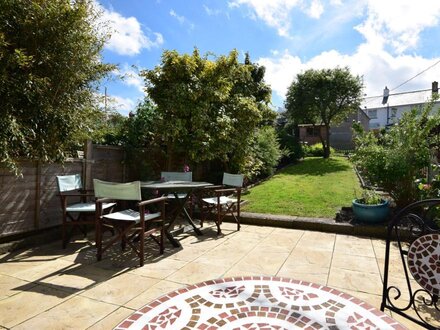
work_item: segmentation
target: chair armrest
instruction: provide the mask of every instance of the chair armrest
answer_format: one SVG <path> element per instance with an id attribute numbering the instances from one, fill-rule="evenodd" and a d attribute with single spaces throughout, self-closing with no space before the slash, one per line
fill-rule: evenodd
<path id="1" fill-rule="evenodd" d="M 139 202 L 138 206 L 144 206 L 150 204 L 156 203 L 168 200 L 168 197 L 164 196 L 165 197 L 160 197 L 143 201 Z"/>
<path id="2" fill-rule="evenodd" d="M 82 193 L 86 194 L 91 193 L 89 194 L 94 194 L 94 190 L 92 189 L 80 189 L 79 191 Z"/>
<path id="3" fill-rule="evenodd" d="M 222 185 L 211 185 L 213 186 L 208 186 L 203 188 L 202 191 L 205 190 L 213 190 L 223 188 L 225 187 Z"/>
<path id="4" fill-rule="evenodd" d="M 60 195 L 58 196 L 73 197 L 93 197 L 95 196 L 94 193 L 90 193 L 74 192 L 63 192 L 58 194 Z"/>
<path id="5" fill-rule="evenodd" d="M 114 199 L 108 198 L 98 198 L 100 199 L 96 199 L 95 202 L 96 203 L 101 203 L 110 202 L 114 201 Z"/>
<path id="6" fill-rule="evenodd" d="M 237 192 L 241 190 L 241 188 L 237 187 L 239 188 L 231 188 L 219 189 L 215 190 L 216 193 L 221 194 L 227 193 L 230 192 Z"/>

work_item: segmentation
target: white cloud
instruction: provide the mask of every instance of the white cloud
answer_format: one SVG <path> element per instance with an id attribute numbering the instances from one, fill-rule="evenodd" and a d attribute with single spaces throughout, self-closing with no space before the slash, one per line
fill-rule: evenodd
<path id="1" fill-rule="evenodd" d="M 139 70 L 136 68 L 130 66 L 126 63 L 119 69 L 114 71 L 114 74 L 118 76 L 118 78 L 122 79 L 122 83 L 128 86 L 132 86 L 136 88 L 136 90 L 142 93 L 144 93 L 144 88 L 145 86 L 143 78 L 139 75 Z"/>
<path id="2" fill-rule="evenodd" d="M 217 9 L 213 9 L 205 5 L 203 5 L 204 9 L 208 16 L 216 16 L 220 14 L 221 14 L 221 10 Z"/>
<path id="3" fill-rule="evenodd" d="M 376 50 L 365 44 L 360 46 L 354 54 L 350 55 L 345 55 L 333 50 L 324 52 L 304 62 L 299 57 L 291 55 L 287 50 L 278 56 L 261 58 L 256 61 L 266 67 L 266 72 L 265 79 L 271 86 L 274 92 L 282 99 L 284 99 L 288 88 L 297 74 L 311 68 L 316 69 L 343 67 L 348 66 L 353 74 L 358 75 L 363 77 L 365 88 L 364 92 L 370 96 L 381 95 L 383 89 L 386 85 L 391 89 L 397 86 L 404 81 L 414 76 L 440 59 L 428 59 L 414 55 L 400 55 L 394 56 L 383 50 Z M 432 81 L 440 79 L 440 66 L 428 71 L 397 90 L 396 92 L 402 91 L 424 89 L 429 89 Z"/>
<path id="4" fill-rule="evenodd" d="M 246 5 L 250 7 L 258 18 L 262 20 L 268 25 L 277 29 L 279 36 L 289 36 L 290 22 L 290 12 L 292 8 L 298 5 L 299 0 L 273 0 L 269 1 L 253 0 L 233 0 L 229 2 L 229 8 L 234 8 L 238 7 L 242 5 Z"/>
<path id="5" fill-rule="evenodd" d="M 289 37 L 289 31 L 291 27 L 291 19 L 292 15 L 291 11 L 295 8 L 297 8 L 312 18 L 319 19 L 324 12 L 324 6 L 321 0 L 273 0 L 269 1 L 259 0 L 231 0 L 228 4 L 230 8 L 237 8 L 243 5 L 245 5 L 252 9 L 250 16 L 256 18 L 263 20 L 268 25 L 277 29 L 279 36 Z M 341 2 L 337 0 L 330 0 L 332 5 L 337 5 Z"/>
<path id="6" fill-rule="evenodd" d="M 266 82 L 270 84 L 272 88 L 272 90 L 282 98 L 284 98 L 286 94 L 288 87 L 299 72 L 303 71 L 303 65 L 300 58 L 296 56 L 292 56 L 287 50 L 278 55 L 277 53 L 274 57 L 261 58 L 257 60 L 258 63 L 266 67 L 265 78 Z"/>
<path id="7" fill-rule="evenodd" d="M 405 52 L 406 50 L 413 49 L 417 46 L 420 34 L 424 29 L 438 25 L 440 14 L 440 1 L 436 0 L 426 0 L 422 3 L 412 0 L 387 1 L 379 0 L 368 0 L 367 9 L 367 19 L 356 28 L 366 39 L 368 43 L 376 44 L 379 46 L 390 45 L 397 54 Z"/>
<path id="8" fill-rule="evenodd" d="M 130 111 L 134 111 L 136 104 L 134 100 L 133 102 L 133 99 L 121 97 L 121 96 L 112 95 L 108 97 L 109 101 L 109 106 L 110 108 L 115 110 L 124 115 L 128 115 Z"/>
<path id="9" fill-rule="evenodd" d="M 229 8 L 237 8 L 241 6 L 247 6 L 251 11 L 249 16 L 261 20 L 278 31 L 279 36 L 289 37 L 292 24 L 292 11 L 296 9 L 300 10 L 310 17 L 316 19 L 320 19 L 328 8 L 339 10 L 339 12 L 331 11 L 331 15 L 339 15 L 352 16 L 357 14 L 360 8 L 367 18 L 355 28 L 366 38 L 367 42 L 381 46 L 385 45 L 390 46 L 397 54 L 416 47 L 419 41 L 419 35 L 425 28 L 438 26 L 440 15 L 440 0 L 426 0 L 422 3 L 412 0 L 395 0 L 391 1 L 377 0 L 349 0 L 345 1 L 337 0 L 273 0 L 269 1 L 257 0 L 230 0 Z"/>
<path id="10" fill-rule="evenodd" d="M 183 24 L 185 21 L 185 17 L 183 16 L 179 16 L 174 10 L 170 10 L 170 14 L 171 16 L 176 18 L 179 22 L 179 23 Z"/>
<path id="11" fill-rule="evenodd" d="M 192 22 L 189 21 L 186 17 L 179 15 L 172 9 L 171 9 L 169 13 L 169 14 L 173 17 L 182 25 L 186 24 L 187 25 L 189 26 L 190 30 L 193 30 L 195 26 Z"/>
<path id="12" fill-rule="evenodd" d="M 348 66 L 352 73 L 363 77 L 366 95 L 381 95 L 383 88 L 387 85 L 391 90 L 406 80 L 413 77 L 435 63 L 440 58 L 425 58 L 414 52 L 417 48 L 421 32 L 431 27 L 438 25 L 440 17 L 440 0 L 427 0 L 423 5 L 412 0 L 389 1 L 373 0 L 362 0 L 358 2 L 330 0 L 329 4 L 335 6 L 332 11 L 333 16 L 321 22 L 319 27 L 300 40 L 305 43 L 312 42 L 327 31 L 331 31 L 332 26 L 342 24 L 349 21 L 353 16 L 364 17 L 364 21 L 355 28 L 366 39 L 353 53 L 344 54 L 334 50 L 325 51 L 308 59 L 302 59 L 286 50 L 282 53 L 271 49 L 271 56 L 261 58 L 257 61 L 266 67 L 266 80 L 272 87 L 273 91 L 279 98 L 284 99 L 288 87 L 297 74 L 311 68 L 316 69 L 340 67 Z M 432 81 L 440 79 L 440 64 L 417 77 L 394 92 L 423 89 L 429 89 Z M 235 0 L 249 3 L 253 0 Z M 320 11 L 318 2 L 316 12 Z M 340 20 L 340 24 L 334 23 Z"/>
<path id="13" fill-rule="evenodd" d="M 306 11 L 310 17 L 317 19 L 319 19 L 322 14 L 324 11 L 324 7 L 320 0 L 313 0 L 310 5 L 310 6 Z"/>
<path id="14" fill-rule="evenodd" d="M 95 5 L 102 11 L 102 19 L 104 22 L 108 22 L 111 32 L 111 37 L 106 44 L 106 48 L 107 48 L 121 55 L 128 55 L 130 56 L 139 54 L 143 48 L 149 49 L 161 46 L 164 42 L 163 37 L 160 33 L 148 31 L 146 33 L 142 28 L 140 22 L 134 17 L 124 17 L 119 13 L 111 9 L 107 9 L 98 4 Z"/>

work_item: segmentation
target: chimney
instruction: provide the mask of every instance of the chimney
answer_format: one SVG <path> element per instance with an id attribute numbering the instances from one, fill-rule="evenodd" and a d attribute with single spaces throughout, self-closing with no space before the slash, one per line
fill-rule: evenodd
<path id="1" fill-rule="evenodd" d="M 388 103 L 389 91 L 389 90 L 386 85 L 383 91 L 383 98 L 382 103 L 383 105 L 387 103 Z"/>
<path id="2" fill-rule="evenodd" d="M 437 81 L 433 81 L 432 84 L 432 94 L 438 94 L 438 83 Z"/>

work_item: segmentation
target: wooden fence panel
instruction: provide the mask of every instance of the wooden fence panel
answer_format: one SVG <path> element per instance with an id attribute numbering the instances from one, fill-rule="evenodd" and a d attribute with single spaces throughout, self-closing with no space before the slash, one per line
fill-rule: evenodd
<path id="1" fill-rule="evenodd" d="M 110 146 L 94 146 L 92 154 L 93 163 L 91 165 L 91 179 L 95 178 L 108 181 L 119 182 L 125 182 L 125 167 L 124 163 L 125 153 L 123 148 Z"/>
<path id="2" fill-rule="evenodd" d="M 4 168 L 0 168 L 0 238 L 41 229 L 61 225 L 62 216 L 56 181 L 56 175 L 81 174 L 87 187 L 93 188 L 92 179 L 97 178 L 108 181 L 124 182 L 126 177 L 124 161 L 125 154 L 123 148 L 106 146 L 90 145 L 91 151 L 85 154 L 86 159 L 76 159 L 67 161 L 63 164 L 39 164 L 35 162 L 19 162 L 23 177 L 18 177 Z M 86 177 L 87 172 L 91 173 Z"/>
<path id="3" fill-rule="evenodd" d="M 35 163 L 31 162 L 22 162 L 22 177 L 17 177 L 12 173 L 4 169 L 0 169 L 0 232 L 2 236 L 11 233 L 27 231 L 34 229 L 34 217 L 36 204 L 35 202 L 37 173 Z"/>

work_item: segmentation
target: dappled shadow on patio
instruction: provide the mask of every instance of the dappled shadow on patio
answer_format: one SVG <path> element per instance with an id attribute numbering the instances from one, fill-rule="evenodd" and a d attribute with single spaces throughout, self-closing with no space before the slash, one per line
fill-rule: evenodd
<path id="1" fill-rule="evenodd" d="M 222 223 L 222 235 L 217 236 L 215 226 L 209 221 L 202 229 L 203 235 L 197 237 L 192 230 L 178 235 L 182 248 L 174 248 L 167 242 L 164 255 L 160 256 L 155 242 L 146 241 L 145 265 L 141 268 L 135 254 L 128 249 L 122 254 L 117 244 L 97 262 L 94 247 L 87 241 L 78 239 L 63 250 L 60 242 L 3 255 L 0 260 L 0 325 L 11 329 L 46 328 L 55 324 L 57 328 L 93 329 L 112 328 L 135 311 L 156 298 L 187 285 L 218 278 L 236 276 L 278 276 L 308 281 L 336 288 L 355 296 L 379 308 L 382 285 L 382 271 L 385 242 L 376 239 L 301 230 L 245 225 L 237 232 L 235 223 Z"/>

